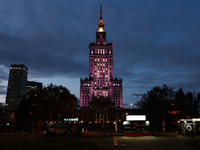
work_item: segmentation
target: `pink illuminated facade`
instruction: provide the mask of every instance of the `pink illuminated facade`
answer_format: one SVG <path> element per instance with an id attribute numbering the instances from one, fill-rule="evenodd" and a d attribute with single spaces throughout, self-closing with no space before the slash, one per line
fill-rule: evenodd
<path id="1" fill-rule="evenodd" d="M 122 79 L 117 78 L 113 78 L 113 43 L 107 42 L 106 37 L 106 32 L 104 29 L 104 24 L 102 18 L 102 6 L 100 6 L 100 19 L 98 25 L 97 24 L 96 38 L 95 42 L 90 43 L 89 46 L 89 54 L 90 52 L 89 59 L 89 78 L 81 79 L 80 84 L 80 107 L 83 108 L 88 108 L 88 102 L 92 102 L 94 98 L 95 99 L 110 99 L 111 102 L 115 102 L 115 108 L 122 108 L 123 106 Z"/>

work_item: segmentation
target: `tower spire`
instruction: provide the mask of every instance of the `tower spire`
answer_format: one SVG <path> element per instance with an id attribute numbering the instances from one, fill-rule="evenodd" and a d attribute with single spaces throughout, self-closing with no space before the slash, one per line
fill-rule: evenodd
<path id="1" fill-rule="evenodd" d="M 102 18 L 102 3 L 100 3 L 100 21 Z"/>
<path id="2" fill-rule="evenodd" d="M 102 3 L 100 3 L 100 17 L 98 27 L 98 32 L 104 32 L 104 26 L 102 16 Z"/>

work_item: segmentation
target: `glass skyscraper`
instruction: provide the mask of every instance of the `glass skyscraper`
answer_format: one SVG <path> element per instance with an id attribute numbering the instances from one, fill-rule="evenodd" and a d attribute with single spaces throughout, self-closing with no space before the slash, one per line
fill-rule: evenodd
<path id="1" fill-rule="evenodd" d="M 6 111 L 9 112 L 14 112 L 16 110 L 20 100 L 21 100 L 24 95 L 25 97 L 26 91 L 27 78 L 28 72 L 28 68 L 23 64 L 11 64 L 10 66 L 10 70 L 8 84 L 6 100 Z"/>

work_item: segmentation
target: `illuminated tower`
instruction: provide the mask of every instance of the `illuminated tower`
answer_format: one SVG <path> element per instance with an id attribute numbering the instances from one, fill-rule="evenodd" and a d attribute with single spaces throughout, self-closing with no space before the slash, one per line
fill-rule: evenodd
<path id="1" fill-rule="evenodd" d="M 6 111 L 10 112 L 14 112 L 16 110 L 20 100 L 24 96 L 26 92 L 26 88 L 27 80 L 28 69 L 25 65 L 21 64 L 11 64 L 10 69 L 9 79 L 8 84 L 7 92 L 6 101 L 7 106 Z"/>
<path id="2" fill-rule="evenodd" d="M 111 102 L 115 102 L 115 107 L 118 108 L 122 108 L 123 103 L 122 105 L 123 100 L 122 95 L 122 79 L 118 79 L 118 78 L 113 79 L 113 43 L 107 42 L 106 37 L 106 32 L 104 29 L 104 25 L 102 17 L 102 7 L 100 4 L 100 17 L 98 25 L 97 24 L 96 38 L 95 42 L 90 43 L 89 46 L 89 50 L 90 55 L 89 56 L 89 78 L 81 79 L 80 88 L 80 107 L 83 108 L 87 108 L 88 106 L 88 102 L 93 102 L 91 101 L 95 98 L 110 98 Z"/>

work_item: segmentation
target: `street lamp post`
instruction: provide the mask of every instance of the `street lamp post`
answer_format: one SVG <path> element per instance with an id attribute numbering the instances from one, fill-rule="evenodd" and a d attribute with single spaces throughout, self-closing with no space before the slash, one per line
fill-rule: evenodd
<path id="1" fill-rule="evenodd" d="M 126 109 L 126 107 L 125 106 L 129 104 L 123 104 Z"/>
<path id="2" fill-rule="evenodd" d="M 142 94 L 136 93 L 138 94 L 134 94 L 132 95 L 137 97 L 137 103 L 138 101 L 138 96 L 142 96 L 144 94 Z"/>
<path id="3" fill-rule="evenodd" d="M 137 96 L 137 102 L 138 100 L 138 96 L 142 96 L 144 94 L 138 94 L 140 93 L 136 94 L 133 94 L 133 96 Z"/>

